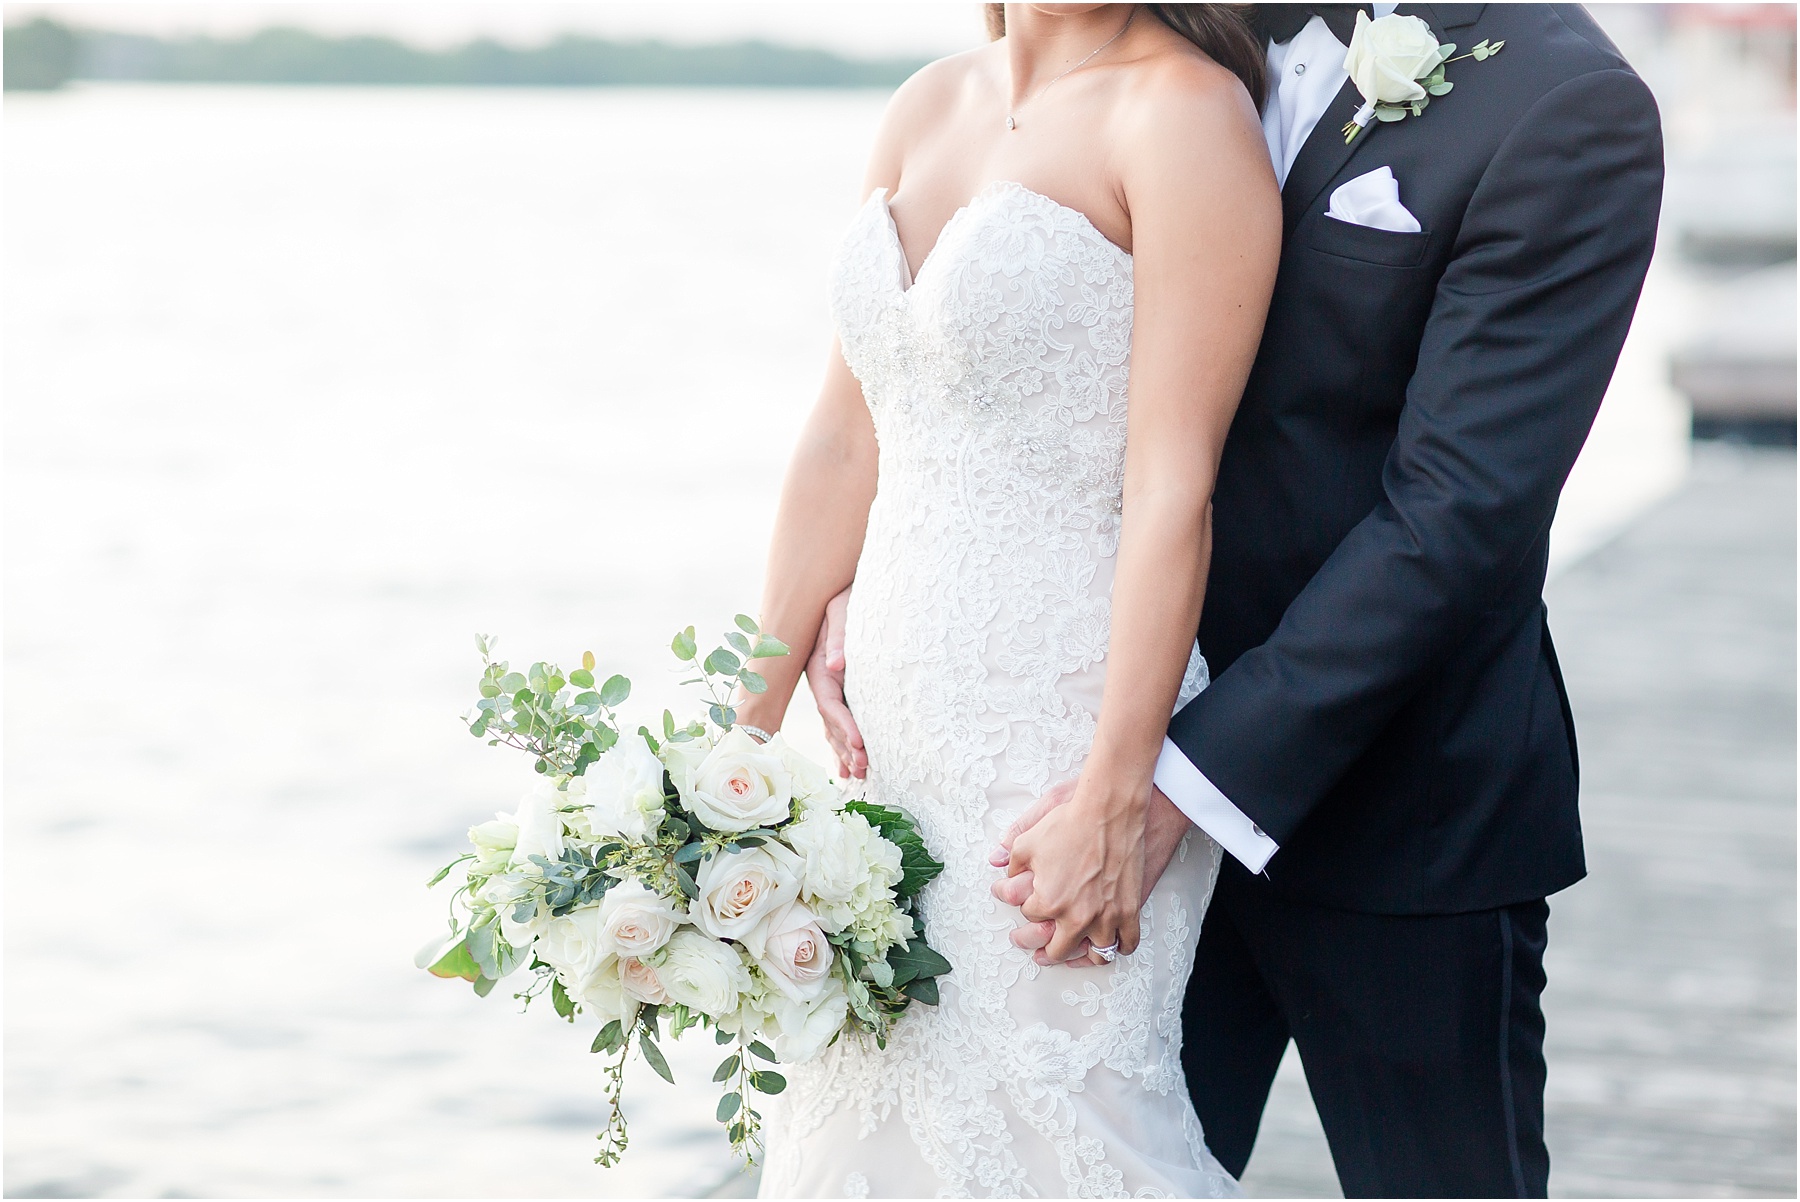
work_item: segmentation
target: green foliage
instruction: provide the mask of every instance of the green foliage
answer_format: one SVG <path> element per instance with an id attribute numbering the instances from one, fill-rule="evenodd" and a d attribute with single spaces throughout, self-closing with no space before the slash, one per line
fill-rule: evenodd
<path id="1" fill-rule="evenodd" d="M 851 800 L 844 805 L 846 811 L 860 814 L 879 830 L 882 836 L 901 850 L 903 877 L 896 887 L 896 896 L 904 900 L 916 896 L 923 887 L 943 871 L 945 865 L 931 855 L 911 818 L 897 808 L 882 806 L 860 800 Z"/>
<path id="2" fill-rule="evenodd" d="M 487 739 L 490 745 L 505 745 L 529 753 L 539 774 L 579 776 L 620 738 L 615 709 L 629 697 L 631 683 L 622 676 L 612 676 L 595 692 L 591 669 L 585 667 L 566 674 L 555 665 L 537 661 L 526 672 L 513 671 L 507 662 L 492 659 L 493 639 L 478 635 L 477 642 L 484 664 L 475 712 L 465 719 L 473 736 Z M 583 665 L 592 661 L 591 652 L 583 654 Z"/>
<path id="3" fill-rule="evenodd" d="M 482 975 L 480 968 L 467 948 L 467 937 L 457 942 L 434 962 L 427 970 L 434 976 L 450 979 L 462 979 L 474 982 L 480 979 Z"/>
<path id="4" fill-rule="evenodd" d="M 185 82 L 460 86 L 551 86 L 894 87 L 924 64 L 915 58 L 851 59 L 820 50 L 749 41 L 696 46 L 654 41 L 618 42 L 568 34 L 534 47 L 514 47 L 485 38 L 445 49 L 424 49 L 380 36 L 331 37 L 302 29 L 275 27 L 237 38 L 189 37 L 163 39 L 135 34 L 89 32 L 82 35 L 90 77 Z"/>
<path id="5" fill-rule="evenodd" d="M 4 90 L 48 91 L 59 88 L 75 74 L 78 65 L 79 49 L 77 35 L 65 26 L 43 17 L 4 28 Z"/>

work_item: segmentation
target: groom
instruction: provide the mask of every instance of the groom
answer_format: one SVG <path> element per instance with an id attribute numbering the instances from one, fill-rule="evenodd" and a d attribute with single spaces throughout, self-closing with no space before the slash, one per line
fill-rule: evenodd
<path id="1" fill-rule="evenodd" d="M 1545 1196 L 1543 990 L 1548 896 L 1584 876 L 1573 725 L 1542 606 L 1550 526 L 1561 488 L 1588 433 L 1625 338 L 1654 243 L 1663 173 L 1659 118 L 1650 93 L 1581 6 L 1530 4 L 1399 5 L 1464 55 L 1483 41 L 1501 52 L 1447 65 L 1452 90 L 1396 121 L 1372 121 L 1346 144 L 1343 129 L 1365 102 L 1344 64 L 1359 5 L 1258 5 L 1272 75 L 1264 127 L 1282 186 L 1286 239 L 1261 351 L 1225 448 L 1216 486 L 1210 584 L 1198 638 L 1216 679 L 1171 721 L 1152 800 L 1146 881 L 1154 883 L 1192 821 L 1229 851 L 1202 934 L 1184 1014 L 1186 1074 L 1212 1150 L 1234 1175 L 1246 1167 L 1275 1072 L 1290 1039 L 1296 1042 L 1345 1193 L 1351 1196 Z M 840 754 L 857 766 L 861 748 L 841 695 L 841 663 L 815 659 L 808 672 Z M 1035 919 L 1032 873 L 1019 872 L 994 891 Z M 1419 28 L 1388 22 L 1364 42 L 1399 53 Z M 1014 937 L 1041 950 L 1052 937 L 1047 921 Z M 1068 795 L 1051 794 L 1024 823 Z"/>

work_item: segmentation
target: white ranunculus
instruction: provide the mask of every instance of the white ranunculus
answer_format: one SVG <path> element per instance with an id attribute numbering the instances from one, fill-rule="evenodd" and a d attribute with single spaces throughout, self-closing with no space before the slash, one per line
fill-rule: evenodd
<path id="1" fill-rule="evenodd" d="M 625 987 L 621 971 L 621 961 L 608 955 L 586 976 L 577 979 L 559 971 L 565 990 L 573 1000 L 583 1005 L 603 1025 L 616 1019 L 626 1026 L 635 1018 L 641 1001 Z"/>
<path id="2" fill-rule="evenodd" d="M 758 939 L 763 949 L 756 961 L 766 979 L 790 1000 L 804 1002 L 815 1001 L 826 989 L 834 953 L 812 912 L 796 901 L 768 916 Z"/>
<path id="3" fill-rule="evenodd" d="M 861 814 L 817 810 L 782 832 L 790 847 L 804 858 L 803 889 L 808 896 L 825 902 L 838 903 L 849 901 L 858 888 L 867 884 L 879 852 L 874 841 L 877 833 Z"/>
<path id="4" fill-rule="evenodd" d="M 603 965 L 613 955 L 604 925 L 603 902 L 580 907 L 562 916 L 550 918 L 544 925 L 534 950 L 538 958 L 551 965 L 565 978 L 565 983 L 583 981 Z"/>
<path id="5" fill-rule="evenodd" d="M 517 836 L 510 863 L 515 867 L 542 871 L 529 859 L 534 854 L 554 863 L 560 859 L 564 847 L 561 807 L 568 799 L 552 780 L 539 781 L 521 801 L 515 815 L 511 816 L 517 827 Z"/>
<path id="6" fill-rule="evenodd" d="M 737 1011 L 740 994 L 750 986 L 749 972 L 735 948 L 691 930 L 677 932 L 658 956 L 655 966 L 658 979 L 670 1000 L 710 1018 Z"/>
<path id="7" fill-rule="evenodd" d="M 664 766 L 638 735 L 627 736 L 595 762 L 578 781 L 585 782 L 583 797 L 590 807 L 572 818 L 572 824 L 585 827 L 591 838 L 614 835 L 641 842 L 655 833 L 665 816 L 663 786 Z"/>
<path id="8" fill-rule="evenodd" d="M 643 961 L 636 959 L 626 959 L 619 962 L 621 985 L 627 994 L 645 1004 L 660 1005 L 668 1001 L 668 994 L 662 985 L 656 969 Z"/>
<path id="9" fill-rule="evenodd" d="M 811 1060 L 821 1053 L 844 1025 L 848 1003 L 842 984 L 835 978 L 830 978 L 824 991 L 814 1001 L 802 1002 L 783 997 L 776 1000 L 773 1007 L 773 1023 L 777 1031 L 771 1047 L 782 1064 L 798 1064 Z"/>
<path id="10" fill-rule="evenodd" d="M 495 819 L 471 827 L 468 832 L 469 841 L 476 849 L 475 871 L 489 873 L 508 866 L 518 838 L 518 826 L 510 815 L 497 814 Z"/>
<path id="11" fill-rule="evenodd" d="M 793 852 L 772 841 L 762 846 L 738 851 L 720 851 L 702 864 L 696 876 L 698 895 L 692 902 L 691 921 L 713 938 L 746 942 L 756 935 L 765 916 L 798 897 L 800 860 Z M 759 945 L 750 948 L 753 955 L 761 953 Z"/>
<path id="12" fill-rule="evenodd" d="M 793 798 L 791 778 L 779 755 L 761 745 L 739 727 L 728 731 L 704 759 L 679 776 L 670 768 L 685 805 L 709 828 L 723 832 L 737 832 L 780 823 L 789 819 Z"/>
<path id="13" fill-rule="evenodd" d="M 1344 67 L 1367 103 L 1407 104 L 1425 97 L 1426 93 L 1417 81 L 1430 75 L 1446 56 L 1427 23 L 1416 16 L 1393 14 L 1373 20 L 1359 11 Z"/>
<path id="14" fill-rule="evenodd" d="M 607 952 L 620 957 L 644 957 L 662 947 L 687 918 L 685 911 L 669 899 L 662 897 L 635 879 L 628 878 L 611 886 L 598 906 L 601 931 Z"/>

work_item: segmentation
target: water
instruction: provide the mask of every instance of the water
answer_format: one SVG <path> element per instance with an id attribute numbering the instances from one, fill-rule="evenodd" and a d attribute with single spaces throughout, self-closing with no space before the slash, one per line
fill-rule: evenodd
<path id="1" fill-rule="evenodd" d="M 777 478 L 830 344 L 823 283 L 836 238 L 857 205 L 864 158 L 884 97 L 870 93 L 118 88 L 8 98 L 5 108 L 7 1130 L 7 1193 L 139 1195 L 681 1195 L 716 1187 L 732 1170 L 711 1114 L 710 1043 L 672 1057 L 687 1094 L 635 1072 L 633 1151 L 611 1174 L 589 1164 L 601 1107 L 588 1033 L 418 973 L 410 956 L 440 924 L 442 899 L 421 887 L 469 825 L 516 798 L 525 765 L 473 741 L 454 719 L 473 701 L 474 631 L 498 632 L 515 657 L 597 655 L 638 681 L 641 715 L 680 700 L 661 649 L 677 625 L 719 626 L 756 603 Z M 1679 324 L 1680 303 L 1652 289 L 1644 328 L 1570 492 L 1557 543 L 1566 560 L 1678 479 L 1685 452 L 1661 375 L 1660 330 Z M 823 756 L 804 704 L 791 724 Z"/>

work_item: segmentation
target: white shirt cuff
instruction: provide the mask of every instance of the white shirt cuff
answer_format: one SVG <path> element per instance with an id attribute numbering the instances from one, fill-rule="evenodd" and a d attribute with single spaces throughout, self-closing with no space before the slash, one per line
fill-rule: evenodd
<path id="1" fill-rule="evenodd" d="M 1154 784 L 1197 826 L 1254 873 L 1259 873 L 1279 847 L 1221 792 L 1181 751 L 1171 740 L 1166 737 L 1154 771 Z"/>

